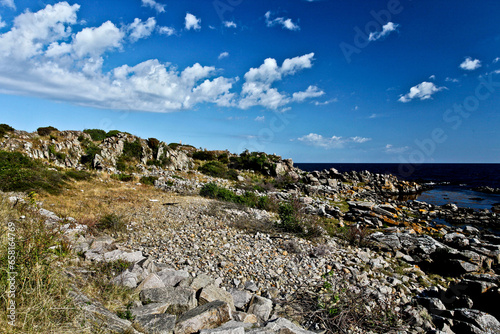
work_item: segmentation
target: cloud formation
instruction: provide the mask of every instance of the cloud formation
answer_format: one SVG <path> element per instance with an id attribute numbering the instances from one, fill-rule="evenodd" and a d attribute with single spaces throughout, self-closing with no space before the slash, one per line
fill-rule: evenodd
<path id="1" fill-rule="evenodd" d="M 414 99 L 418 99 L 422 100 L 431 99 L 432 95 L 444 89 L 448 89 L 445 87 L 438 87 L 433 83 L 424 81 L 424 82 L 410 88 L 410 91 L 406 94 L 401 96 L 398 101 L 405 103 L 409 102 Z"/>
<path id="2" fill-rule="evenodd" d="M 306 91 L 298 92 L 293 93 L 292 98 L 293 101 L 299 102 L 303 102 L 305 99 L 318 97 L 324 95 L 325 93 L 315 86 L 309 86 Z"/>
<path id="3" fill-rule="evenodd" d="M 142 0 L 142 6 L 146 6 L 152 8 L 158 12 L 158 13 L 162 13 L 165 12 L 165 5 L 161 4 L 154 0 Z"/>
<path id="4" fill-rule="evenodd" d="M 396 24 L 392 22 L 388 22 L 387 24 L 383 25 L 382 30 L 379 32 L 373 32 L 369 34 L 369 41 L 375 41 L 379 39 L 383 38 L 389 35 L 391 32 L 396 31 L 400 24 Z"/>
<path id="5" fill-rule="evenodd" d="M 142 20 L 135 18 L 134 22 L 133 23 L 129 25 L 128 29 L 130 34 L 129 37 L 132 42 L 135 42 L 140 39 L 149 37 L 154 30 L 156 26 L 156 21 L 155 19 L 151 17 L 146 22 L 142 22 Z"/>
<path id="6" fill-rule="evenodd" d="M 16 8 L 14 1 L 15 0 L 0 0 L 0 5 L 7 7 L 8 7 L 15 10 Z"/>
<path id="7" fill-rule="evenodd" d="M 237 28 L 237 24 L 235 22 L 231 21 L 224 21 L 223 23 L 226 28 Z"/>
<path id="8" fill-rule="evenodd" d="M 481 61 L 478 59 L 472 59 L 471 57 L 467 57 L 460 65 L 460 67 L 461 69 L 471 71 L 481 67 Z"/>
<path id="9" fill-rule="evenodd" d="M 300 28 L 297 24 L 293 23 L 291 19 L 290 18 L 278 17 L 274 19 L 271 19 L 271 15 L 272 15 L 270 11 L 269 11 L 265 13 L 266 26 L 271 27 L 277 25 L 281 25 L 283 29 L 285 29 L 293 31 L 300 30 Z"/>
<path id="10" fill-rule="evenodd" d="M 176 32 L 174 28 L 169 27 L 165 26 L 160 26 L 162 27 L 158 27 L 158 32 L 163 35 L 170 36 L 175 34 Z"/>
<path id="11" fill-rule="evenodd" d="M 218 59 L 222 59 L 228 57 L 229 57 L 229 53 L 227 52 L 223 52 L 219 54 Z"/>
<path id="12" fill-rule="evenodd" d="M 195 30 L 199 30 L 201 29 L 200 22 L 201 24 L 201 19 L 198 19 L 197 17 L 190 13 L 186 13 L 185 20 L 185 26 L 186 30 L 191 30 L 191 29 Z"/>
<path id="13" fill-rule="evenodd" d="M 297 140 L 311 146 L 321 147 L 327 149 L 343 148 L 348 144 L 361 144 L 371 140 L 371 138 L 359 137 L 360 136 L 350 137 L 333 136 L 331 137 L 323 137 L 322 135 L 311 133 L 296 139 Z"/>
<path id="14" fill-rule="evenodd" d="M 410 149 L 408 146 L 400 147 L 395 147 L 391 144 L 387 144 L 384 149 L 385 153 L 392 154 L 401 154 L 409 150 Z"/>
<path id="15" fill-rule="evenodd" d="M 254 106 L 261 106 L 275 110 L 280 107 L 293 101 L 294 99 L 289 97 L 285 94 L 280 92 L 275 88 L 271 87 L 274 82 L 279 81 L 285 76 L 294 74 L 298 71 L 312 67 L 312 61 L 315 53 L 311 53 L 302 56 L 285 59 L 280 67 L 274 58 L 267 58 L 261 66 L 257 68 L 251 68 L 244 76 L 245 82 L 242 87 L 241 98 L 239 102 L 239 107 L 245 109 Z M 312 88 L 315 91 L 303 92 L 297 96 L 300 98 L 308 98 L 312 94 L 318 94 L 319 90 Z"/>

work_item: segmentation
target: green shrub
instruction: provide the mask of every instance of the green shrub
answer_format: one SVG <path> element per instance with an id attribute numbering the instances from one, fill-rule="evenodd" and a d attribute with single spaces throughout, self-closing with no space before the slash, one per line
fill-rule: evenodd
<path id="1" fill-rule="evenodd" d="M 214 183 L 208 183 L 203 186 L 200 191 L 200 195 L 204 197 L 210 198 L 233 203 L 240 204 L 250 207 L 254 208 L 258 208 L 264 210 L 272 210 L 274 206 L 273 202 L 266 196 L 260 197 L 255 194 L 251 192 L 246 192 L 242 195 L 238 195 L 228 189 L 218 186 Z"/>
<path id="2" fill-rule="evenodd" d="M 106 140 L 106 131 L 99 129 L 86 129 L 82 132 L 84 132 L 90 135 L 93 141 L 103 141 L 105 138 Z"/>
<path id="3" fill-rule="evenodd" d="M 303 230 L 296 207 L 289 202 L 281 202 L 278 209 L 278 213 L 280 220 L 280 225 L 285 231 L 290 232 L 302 232 Z"/>
<path id="4" fill-rule="evenodd" d="M 275 163 L 278 159 L 278 157 L 274 155 L 268 155 L 263 152 L 250 152 L 246 149 L 239 157 L 230 157 L 230 167 L 237 169 L 244 170 L 252 170 L 260 173 L 264 175 L 271 175 L 275 169 Z"/>
<path id="5" fill-rule="evenodd" d="M 75 180 L 79 181 L 83 181 L 90 180 L 93 176 L 93 174 L 89 172 L 85 171 L 71 170 L 67 170 L 65 173 L 67 176 Z"/>
<path id="6" fill-rule="evenodd" d="M 63 162 L 66 158 L 66 154 L 65 154 L 61 152 L 57 152 L 55 149 L 55 145 L 51 145 L 48 147 L 50 154 L 51 154 L 55 156 L 57 160 Z"/>
<path id="7" fill-rule="evenodd" d="M 39 127 L 37 130 L 38 135 L 43 136 L 49 136 L 52 132 L 56 131 L 60 131 L 57 128 L 50 126 L 46 127 Z"/>
<path id="8" fill-rule="evenodd" d="M 67 178 L 64 174 L 54 170 L 49 170 L 46 166 L 36 162 L 30 158 L 18 152 L 10 152 L 0 151 L 0 190 L 5 192 L 10 191 L 45 191 L 49 193 L 56 194 L 60 192 L 62 188 L 66 183 Z"/>
<path id="9" fill-rule="evenodd" d="M 175 150 L 180 146 L 182 146 L 181 144 L 177 143 L 172 143 L 168 144 L 169 147 Z"/>
<path id="10" fill-rule="evenodd" d="M 147 141 L 148 147 L 152 149 L 153 153 L 153 157 L 157 158 L 159 146 L 160 146 L 160 142 L 158 139 L 154 138 L 148 138 Z"/>
<path id="11" fill-rule="evenodd" d="M 113 137 L 119 134 L 120 133 L 122 132 L 118 130 L 111 130 L 107 132 L 106 137 L 107 138 Z"/>
<path id="12" fill-rule="evenodd" d="M 217 177 L 224 178 L 232 180 L 237 180 L 238 172 L 233 169 L 228 169 L 228 167 L 224 164 L 218 161 L 209 161 L 203 165 L 198 168 L 199 171 L 205 174 L 213 177 Z"/>
<path id="13" fill-rule="evenodd" d="M 104 230 L 108 230 L 114 232 L 121 232 L 125 230 L 126 228 L 126 224 L 123 217 L 119 215 L 115 214 L 107 214 L 100 219 L 98 225 L 98 229 Z"/>
<path id="14" fill-rule="evenodd" d="M 140 182 L 143 184 L 148 185 L 154 185 L 155 181 L 159 180 L 158 179 L 158 177 L 152 176 L 144 176 L 140 178 Z"/>
<path id="15" fill-rule="evenodd" d="M 208 161 L 212 161 L 217 159 L 215 153 L 212 151 L 197 151 L 193 153 L 192 158 L 196 160 Z"/>
<path id="16" fill-rule="evenodd" d="M 10 126 L 6 124 L 0 124 L 0 137 L 3 137 L 6 133 L 14 131 L 15 129 Z"/>
<path id="17" fill-rule="evenodd" d="M 112 177 L 112 178 L 117 180 L 125 182 L 129 182 L 134 180 L 134 176 L 129 174 L 114 174 L 110 176 Z"/>
<path id="18" fill-rule="evenodd" d="M 82 146 L 83 146 L 85 150 L 85 154 L 81 156 L 80 162 L 85 165 L 89 168 L 93 168 L 93 163 L 96 155 L 101 153 L 101 149 L 94 143 L 91 141 L 87 139 L 82 141 Z"/>

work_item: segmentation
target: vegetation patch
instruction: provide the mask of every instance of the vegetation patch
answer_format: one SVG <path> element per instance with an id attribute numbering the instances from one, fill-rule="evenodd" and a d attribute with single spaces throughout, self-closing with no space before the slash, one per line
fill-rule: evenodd
<path id="1" fill-rule="evenodd" d="M 217 161 L 209 161 L 203 165 L 198 168 L 199 171 L 209 176 L 223 178 L 233 180 L 237 180 L 238 172 L 233 169 L 229 169 L 226 165 L 221 162 Z"/>
<path id="2" fill-rule="evenodd" d="M 272 210 L 274 207 L 274 203 L 269 197 L 265 196 L 258 196 L 251 192 L 246 192 L 242 195 L 238 195 L 228 189 L 218 186 L 214 183 L 209 183 L 204 185 L 200 191 L 200 195 L 204 197 L 215 199 L 223 201 L 230 202 L 264 210 Z"/>
<path id="3" fill-rule="evenodd" d="M 159 180 L 158 179 L 158 177 L 152 176 L 144 176 L 140 178 L 140 182 L 143 184 L 148 185 L 154 185 L 155 181 Z"/>
<path id="4" fill-rule="evenodd" d="M 50 126 L 46 127 L 39 127 L 37 130 L 38 135 L 43 136 L 48 136 L 53 132 L 55 132 L 60 131 L 57 128 Z"/>
<path id="5" fill-rule="evenodd" d="M 129 182 L 134 180 L 134 176 L 130 174 L 115 174 L 111 175 L 111 179 L 112 178 L 119 181 L 125 182 Z"/>
<path id="6" fill-rule="evenodd" d="M 135 170 L 135 168 L 130 166 L 135 163 L 139 162 L 142 157 L 142 146 L 140 141 L 137 137 L 136 140 L 132 142 L 125 141 L 122 153 L 118 159 L 116 164 L 116 168 L 120 171 Z"/>
<path id="7" fill-rule="evenodd" d="M 13 132 L 15 129 L 10 126 L 6 124 L 0 124 L 0 137 L 2 137 L 6 134 L 10 132 Z"/>

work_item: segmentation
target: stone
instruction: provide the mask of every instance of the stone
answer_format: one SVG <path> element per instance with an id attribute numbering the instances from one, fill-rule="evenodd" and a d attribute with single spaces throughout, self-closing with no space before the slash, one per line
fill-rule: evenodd
<path id="1" fill-rule="evenodd" d="M 136 263 L 146 258 L 143 256 L 141 251 L 131 252 L 127 252 L 120 250 L 116 249 L 118 250 L 112 250 L 114 251 L 104 253 L 104 261 L 109 262 L 118 261 L 116 260 L 121 260 L 133 263 Z"/>
<path id="2" fill-rule="evenodd" d="M 465 261 L 456 259 L 449 259 L 450 263 L 452 264 L 455 271 L 460 274 L 461 274 L 479 271 L 480 267 L 476 264 Z"/>
<path id="3" fill-rule="evenodd" d="M 244 334 L 245 332 L 245 328 L 249 328 L 253 326 L 253 325 L 249 323 L 245 323 L 232 320 L 230 320 L 222 325 L 222 326 L 212 329 L 205 329 L 200 331 L 200 334 Z"/>
<path id="4" fill-rule="evenodd" d="M 426 308 L 431 314 L 440 314 L 442 310 L 446 310 L 446 308 L 442 301 L 438 298 L 432 297 L 420 297 L 415 300 L 419 303 L 419 304 Z"/>
<path id="5" fill-rule="evenodd" d="M 176 285 L 184 279 L 190 277 L 188 272 L 187 271 L 179 270 L 168 269 L 164 269 L 156 273 L 160 279 L 164 282 L 165 286 L 170 287 L 176 286 Z"/>
<path id="6" fill-rule="evenodd" d="M 243 291 L 235 289 L 234 289 L 230 291 L 231 294 L 233 299 L 234 305 L 237 309 L 244 310 L 245 310 L 252 297 L 252 294 L 247 291 Z"/>
<path id="7" fill-rule="evenodd" d="M 148 315 L 137 316 L 134 320 L 134 324 L 138 330 L 144 333 L 149 334 L 173 334 L 176 320 L 176 316 L 168 314 L 150 314 Z"/>
<path id="8" fill-rule="evenodd" d="M 272 301 L 266 298 L 255 295 L 254 295 L 251 301 L 247 312 L 255 315 L 259 318 L 264 321 L 268 320 L 272 311 L 273 305 Z"/>
<path id="9" fill-rule="evenodd" d="M 163 288 L 166 286 L 163 282 L 156 274 L 152 273 L 151 272 L 137 287 L 135 292 L 139 292 L 145 289 L 156 288 Z"/>
<path id="10" fill-rule="evenodd" d="M 245 283 L 245 289 L 251 292 L 256 293 L 254 292 L 258 291 L 258 286 L 254 283 L 256 282 L 250 281 L 249 281 Z"/>
<path id="11" fill-rule="evenodd" d="M 500 333 L 500 322 L 496 318 L 489 314 L 478 310 L 463 308 L 465 309 L 456 309 L 454 319 L 472 324 L 480 329 L 486 333 L 490 333 L 492 334 L 496 333 Z"/>
<path id="12" fill-rule="evenodd" d="M 240 312 L 236 311 L 237 312 L 233 312 L 233 317 L 236 321 L 245 323 L 254 324 L 258 323 L 258 319 L 256 315 L 252 314 L 249 314 L 244 312 Z"/>
<path id="13" fill-rule="evenodd" d="M 211 329 L 216 328 L 229 321 L 232 319 L 230 305 L 221 301 L 214 301 L 209 303 L 199 306 L 181 315 L 177 321 L 174 330 L 175 334 L 191 334 L 206 329 Z"/>
<path id="14" fill-rule="evenodd" d="M 210 284 L 214 284 L 215 280 L 211 277 L 209 275 L 203 274 L 199 274 L 201 275 L 196 276 L 193 280 L 189 287 L 195 290 L 198 290 L 204 288 Z"/>
<path id="15" fill-rule="evenodd" d="M 197 302 L 194 290 L 183 288 L 166 287 L 162 288 L 145 289 L 140 292 L 139 297 L 144 304 L 165 302 L 169 304 L 166 313 L 178 315 L 197 307 Z"/>
<path id="16" fill-rule="evenodd" d="M 116 285 L 121 285 L 130 288 L 135 288 L 137 285 L 137 276 L 136 274 L 129 271 L 130 270 L 126 270 L 120 274 L 113 279 L 112 283 Z"/>
<path id="17" fill-rule="evenodd" d="M 153 303 L 136 307 L 131 309 L 131 312 L 134 317 L 147 315 L 150 314 L 160 314 L 165 313 L 167 309 L 170 304 L 169 302 L 163 302 L 161 303 Z"/>
<path id="18" fill-rule="evenodd" d="M 228 292 L 220 288 L 218 288 L 211 284 L 207 286 L 202 289 L 198 299 L 200 305 L 211 302 L 217 300 L 224 301 L 230 305 L 232 311 L 234 311 L 235 307 L 232 295 Z"/>
<path id="19" fill-rule="evenodd" d="M 296 325 L 289 320 L 282 318 L 278 318 L 274 320 L 269 322 L 268 322 L 265 328 L 271 330 L 276 333 L 283 334 L 312 334 L 315 332 L 308 331 Z"/>

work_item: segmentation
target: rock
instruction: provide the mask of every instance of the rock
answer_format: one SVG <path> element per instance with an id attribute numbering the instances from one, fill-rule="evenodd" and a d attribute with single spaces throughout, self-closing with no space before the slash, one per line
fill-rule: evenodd
<path id="1" fill-rule="evenodd" d="M 232 311 L 234 311 L 235 307 L 232 295 L 228 292 L 220 288 L 218 288 L 211 284 L 203 288 L 199 296 L 199 304 L 201 305 L 217 300 L 224 301 L 230 305 Z"/>
<path id="2" fill-rule="evenodd" d="M 233 312 L 233 316 L 234 320 L 248 324 L 254 324 L 258 323 L 258 319 L 256 315 L 253 314 L 249 314 L 244 312 L 240 312 L 236 311 L 237 312 Z"/>
<path id="3" fill-rule="evenodd" d="M 137 285 L 137 276 L 136 274 L 129 271 L 130 270 L 126 270 L 120 274 L 113 279 L 112 283 L 116 285 L 120 285 L 125 286 L 129 288 L 135 288 Z"/>
<path id="4" fill-rule="evenodd" d="M 209 303 L 199 306 L 181 315 L 177 321 L 174 330 L 175 334 L 188 334 L 195 333 L 204 329 L 212 329 L 218 327 L 232 319 L 230 305 L 221 301 L 214 301 Z"/>
<path id="5" fill-rule="evenodd" d="M 127 252 L 120 250 L 115 250 L 110 252 L 104 253 L 104 261 L 109 262 L 118 261 L 116 260 L 121 260 L 133 263 L 136 263 L 146 258 L 143 256 L 141 251 L 131 252 Z"/>
<path id="6" fill-rule="evenodd" d="M 266 298 L 255 295 L 254 295 L 251 301 L 247 312 L 255 315 L 259 318 L 264 321 L 268 320 L 272 311 L 273 305 L 272 301 Z"/>
<path id="7" fill-rule="evenodd" d="M 165 285 L 161 279 L 156 274 L 152 273 L 146 277 L 139 285 L 136 289 L 136 292 L 139 292 L 145 289 L 158 288 L 163 288 L 166 286 Z"/>
<path id="8" fill-rule="evenodd" d="M 500 322 L 494 317 L 489 314 L 482 312 L 478 310 L 470 309 L 456 309 L 454 319 L 466 322 L 472 324 L 480 329 L 486 333 L 490 333 L 492 334 L 496 333 L 500 333 Z"/>
<path id="9" fill-rule="evenodd" d="M 213 278 L 208 275 L 204 274 L 199 274 L 201 275 L 196 276 L 193 280 L 189 287 L 195 290 L 198 290 L 204 288 L 210 284 L 212 284 L 216 281 Z"/>
<path id="10" fill-rule="evenodd" d="M 276 318 L 278 319 L 268 322 L 268 323 L 265 328 L 271 330 L 276 333 L 283 334 L 312 334 L 315 332 L 308 331 L 302 328 L 301 328 L 290 321 L 286 319 L 282 318 Z"/>
<path id="11" fill-rule="evenodd" d="M 235 289 L 234 289 L 230 291 L 234 302 L 234 306 L 238 309 L 242 310 L 246 310 L 246 306 L 250 301 L 252 297 L 252 293 L 251 295 L 248 291 L 243 291 Z"/>
<path id="12" fill-rule="evenodd" d="M 164 282 L 165 286 L 170 287 L 172 287 L 176 285 L 184 279 L 190 277 L 188 272 L 187 271 L 179 270 L 168 269 L 164 269 L 156 273 L 160 279 Z"/>
<path id="13" fill-rule="evenodd" d="M 148 315 L 137 316 L 134 320 L 134 324 L 136 328 L 144 333 L 149 334 L 173 334 L 176 320 L 176 316 L 168 314 L 150 314 Z"/>
<path id="14" fill-rule="evenodd" d="M 455 259 L 450 259 L 449 261 L 452 265 L 454 270 L 459 274 L 463 274 L 477 271 L 481 268 L 476 264 L 472 263 L 461 260 Z"/>
<path id="15" fill-rule="evenodd" d="M 431 314 L 441 314 L 441 311 L 446 310 L 446 308 L 442 301 L 438 298 L 432 297 L 420 297 L 415 300 L 419 303 L 419 304 L 426 308 Z"/>
<path id="16" fill-rule="evenodd" d="M 249 281 L 245 283 L 245 289 L 249 291 L 254 293 L 258 291 L 258 286 L 254 283 L 256 282 L 250 281 Z"/>
<path id="17" fill-rule="evenodd" d="M 141 301 L 145 304 L 167 302 L 169 303 L 166 313 L 178 315 L 197 307 L 197 303 L 194 291 L 190 289 L 169 287 L 163 288 L 155 288 L 142 290 L 139 295 Z"/>
<path id="18" fill-rule="evenodd" d="M 161 314 L 165 313 L 167 309 L 170 304 L 169 302 L 163 302 L 161 303 L 153 303 L 137 307 L 131 309 L 131 312 L 134 317 L 147 315 L 152 314 Z"/>

